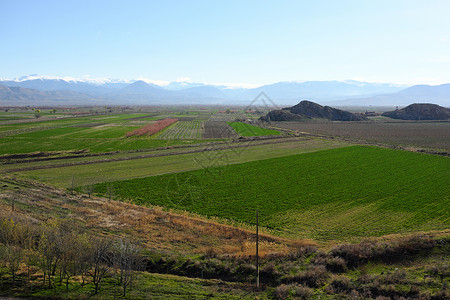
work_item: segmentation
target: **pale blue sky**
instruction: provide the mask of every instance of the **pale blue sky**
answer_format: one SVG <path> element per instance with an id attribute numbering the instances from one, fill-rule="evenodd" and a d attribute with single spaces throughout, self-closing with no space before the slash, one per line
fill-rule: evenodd
<path id="1" fill-rule="evenodd" d="M 79 1 L 0 0 L 0 78 L 11 78 L 31 74 L 67 77 L 105 77 L 127 79 L 145 78 L 154 80 L 171 81 L 187 76 L 194 82 L 263 84 L 281 81 L 336 80 L 352 79 L 384 82 L 437 84 L 450 81 L 450 1 L 445 0 L 335 1 L 165 1 Z"/>

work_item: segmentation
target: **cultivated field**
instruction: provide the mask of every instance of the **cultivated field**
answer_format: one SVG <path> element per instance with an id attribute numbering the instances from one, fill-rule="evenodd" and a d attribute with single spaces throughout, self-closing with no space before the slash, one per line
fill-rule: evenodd
<path id="1" fill-rule="evenodd" d="M 100 156 L 58 159 L 39 161 L 23 161 L 3 166 L 4 170 L 10 173 L 19 171 L 19 175 L 45 182 L 64 188 L 75 186 L 156 175 L 226 165 L 277 157 L 347 146 L 349 144 L 338 141 L 302 139 L 284 140 L 254 141 L 250 143 L 244 142 L 233 145 L 222 143 L 184 148 L 163 149 L 144 152 L 143 151 Z"/>
<path id="2" fill-rule="evenodd" d="M 180 121 L 176 123 L 176 124 L 165 130 L 160 134 L 159 133 L 158 138 L 163 139 L 201 139 L 203 135 L 203 121 L 198 121 L 192 120 L 190 121 Z"/>
<path id="3" fill-rule="evenodd" d="M 204 215 L 212 215 L 248 223 L 254 223 L 254 212 L 259 208 L 261 224 L 286 235 L 324 240 L 386 235 L 394 233 L 444 229 L 450 227 L 450 215 L 447 209 L 450 203 L 448 179 L 450 175 L 450 162 L 447 158 L 379 148 L 351 147 L 219 167 L 208 170 L 200 170 L 96 185 L 96 189 L 104 195 L 108 186 L 112 186 L 117 196 L 126 199 L 130 199 L 139 204 L 151 204 L 184 209 Z"/>
<path id="4" fill-rule="evenodd" d="M 275 130 L 268 129 L 241 122 L 228 122 L 228 126 L 229 125 L 240 135 L 245 137 L 252 136 L 265 136 L 276 135 L 280 135 L 280 132 Z"/>
<path id="5" fill-rule="evenodd" d="M 204 122 L 204 127 L 203 138 L 208 139 L 213 138 L 217 139 L 218 138 L 234 138 L 238 137 L 238 136 L 232 127 L 231 127 L 224 121 L 213 121 L 209 120 L 209 121 Z"/>
<path id="6" fill-rule="evenodd" d="M 418 147 L 423 148 L 450 151 L 450 122 L 419 122 L 391 121 L 385 122 L 379 121 L 373 122 L 277 122 L 271 123 L 275 127 L 285 128 L 296 131 L 331 136 L 336 136 L 356 140 L 400 146 Z"/>
<path id="7" fill-rule="evenodd" d="M 242 108 L 163 108 L 95 107 L 59 110 L 22 108 L 0 113 L 0 296 L 81 299 L 79 298 L 110 299 L 121 297 L 124 284 L 122 275 L 133 276 L 133 286 L 124 298 L 165 298 L 271 299 L 308 298 L 415 299 L 447 299 L 450 295 L 444 287 L 449 285 L 448 263 L 450 223 L 449 159 L 444 152 L 448 152 L 448 122 L 387 122 L 382 118 L 369 122 L 345 123 L 320 121 L 275 123 L 260 126 L 247 124 L 244 120 L 257 119 L 261 114 L 245 112 Z M 260 237 L 259 258 L 261 289 L 255 289 L 255 210 L 259 212 Z M 125 249 L 137 249 L 136 257 L 146 263 L 123 270 L 119 257 L 128 257 Z M 93 261 L 96 246 L 103 242 L 109 245 L 99 266 Z M 97 266 L 106 272 L 100 289 L 92 275 Z M 379 144 L 414 150 L 425 148 L 436 155 L 390 149 Z M 126 136 L 136 130 L 148 132 L 152 127 L 157 129 L 153 135 Z M 155 127 L 159 120 L 176 120 L 175 123 Z M 45 259 L 51 259 L 52 265 L 44 264 Z"/>

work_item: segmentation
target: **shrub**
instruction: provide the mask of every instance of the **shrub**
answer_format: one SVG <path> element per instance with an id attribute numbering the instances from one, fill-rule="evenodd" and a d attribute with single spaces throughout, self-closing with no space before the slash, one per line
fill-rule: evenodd
<path id="1" fill-rule="evenodd" d="M 311 287 L 315 288 L 319 287 L 324 284 L 325 281 L 328 276 L 325 266 L 321 265 L 310 265 L 307 270 L 300 273 L 296 275 L 287 276 L 282 280 L 286 283 L 299 283 Z"/>
<path id="2" fill-rule="evenodd" d="M 294 297 L 296 299 L 308 299 L 314 294 L 313 290 L 307 287 L 297 284 L 293 284 L 285 285 L 287 284 L 282 284 L 276 288 L 275 291 L 275 295 L 277 299 L 286 299 L 290 296 Z"/>
<path id="3" fill-rule="evenodd" d="M 342 276 L 340 276 L 336 278 L 325 288 L 326 292 L 331 294 L 334 293 L 345 293 L 345 294 L 351 291 L 352 290 L 352 286 L 351 282 L 349 278 Z"/>
<path id="4" fill-rule="evenodd" d="M 261 282 L 265 282 L 267 283 L 274 284 L 279 276 L 279 273 L 276 269 L 274 264 L 273 263 L 269 263 L 267 264 L 261 268 L 260 273 L 260 278 Z"/>
<path id="5" fill-rule="evenodd" d="M 387 243 L 363 242 L 359 244 L 348 244 L 340 245 L 332 249 L 331 254 L 334 256 L 338 256 L 344 259 L 349 267 L 355 267 L 370 260 L 381 260 L 387 262 L 393 262 L 401 259 L 409 255 L 416 254 L 424 250 L 430 250 L 436 245 L 436 241 L 427 236 L 415 236 Z"/>
<path id="6" fill-rule="evenodd" d="M 292 293 L 294 297 L 304 299 L 309 299 L 314 293 L 312 289 L 298 284 L 294 284 L 293 286 L 292 284 Z"/>
<path id="7" fill-rule="evenodd" d="M 289 290 L 290 290 L 288 285 L 282 284 L 276 288 L 275 291 L 275 295 L 277 299 L 287 299 L 289 296 Z"/>
<path id="8" fill-rule="evenodd" d="M 433 300 L 439 300 L 450 299 L 450 291 L 446 290 L 445 291 L 444 289 L 440 291 L 435 294 L 430 298 Z"/>

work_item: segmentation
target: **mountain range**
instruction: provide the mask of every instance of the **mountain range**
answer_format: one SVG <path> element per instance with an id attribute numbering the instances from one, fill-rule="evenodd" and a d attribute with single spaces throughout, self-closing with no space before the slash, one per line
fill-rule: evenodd
<path id="1" fill-rule="evenodd" d="M 386 83 L 375 83 L 356 81 L 317 81 L 295 82 L 280 82 L 253 88 L 233 88 L 229 86 L 187 82 L 173 82 L 163 86 L 145 82 L 140 80 L 132 82 L 118 81 L 107 81 L 71 80 L 42 78 L 26 77 L 14 80 L 0 80 L 0 106 L 17 105 L 94 105 L 98 104 L 123 105 L 246 105 L 263 92 L 271 98 L 272 102 L 280 106 L 298 103 L 299 99 L 306 99 L 328 105 L 343 106 L 403 106 L 416 102 L 431 102 L 445 106 L 450 106 L 450 84 L 446 84 L 434 86 L 425 85 L 405 86 Z"/>

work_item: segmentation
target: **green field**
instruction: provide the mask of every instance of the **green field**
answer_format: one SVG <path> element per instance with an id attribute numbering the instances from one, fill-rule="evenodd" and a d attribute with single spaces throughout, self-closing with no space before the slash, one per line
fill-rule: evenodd
<path id="1" fill-rule="evenodd" d="M 276 135 L 280 135 L 280 132 L 275 130 L 267 129 L 252 125 L 240 122 L 227 122 L 238 134 L 245 137 L 252 136 L 261 136 Z"/>
<path id="2" fill-rule="evenodd" d="M 317 140 L 300 139 L 295 141 L 262 145 L 245 144 L 245 147 L 202 152 L 207 146 L 191 147 L 187 149 L 199 152 L 166 156 L 110 162 L 44 169 L 20 172 L 19 175 L 45 182 L 64 188 L 88 184 L 121 180 L 190 170 L 206 167 L 240 163 L 275 157 L 287 156 L 300 153 L 304 153 L 345 146 L 349 144 L 337 141 Z M 142 153 L 121 153 L 111 156 L 68 159 L 5 165 L 4 169 L 19 168 L 51 164 L 72 163 L 90 160 L 100 160 L 119 157 L 133 157 Z M 148 152 L 152 153 L 165 153 L 175 151 L 179 152 L 180 148 Z M 216 145 L 221 148 L 227 145 Z"/>
<path id="3" fill-rule="evenodd" d="M 129 138 L 109 139 L 101 138 L 97 139 L 91 138 L 87 138 L 83 139 L 79 138 L 18 138 L 5 137 L 5 138 L 0 139 L 0 155 L 5 154 L 26 153 L 38 151 L 50 151 L 77 150 L 88 149 L 92 152 L 96 152 L 125 151 L 130 150 L 145 149 L 178 145 L 188 145 L 203 142 L 200 140 L 159 140 L 147 138 L 143 138 L 139 139 L 135 138 Z"/>
<path id="4" fill-rule="evenodd" d="M 448 181 L 450 174 L 450 162 L 449 158 L 395 150 L 362 146 L 348 147 L 219 167 L 115 182 L 96 184 L 96 190 L 104 195 L 111 184 L 116 196 L 134 201 L 139 204 L 152 204 L 183 209 L 204 215 L 231 219 L 253 224 L 256 209 L 260 209 L 260 223 L 286 236 L 314 238 L 319 240 L 342 239 L 354 237 L 377 236 L 394 233 L 400 233 L 449 228 L 450 222 L 449 203 L 450 188 Z"/>

